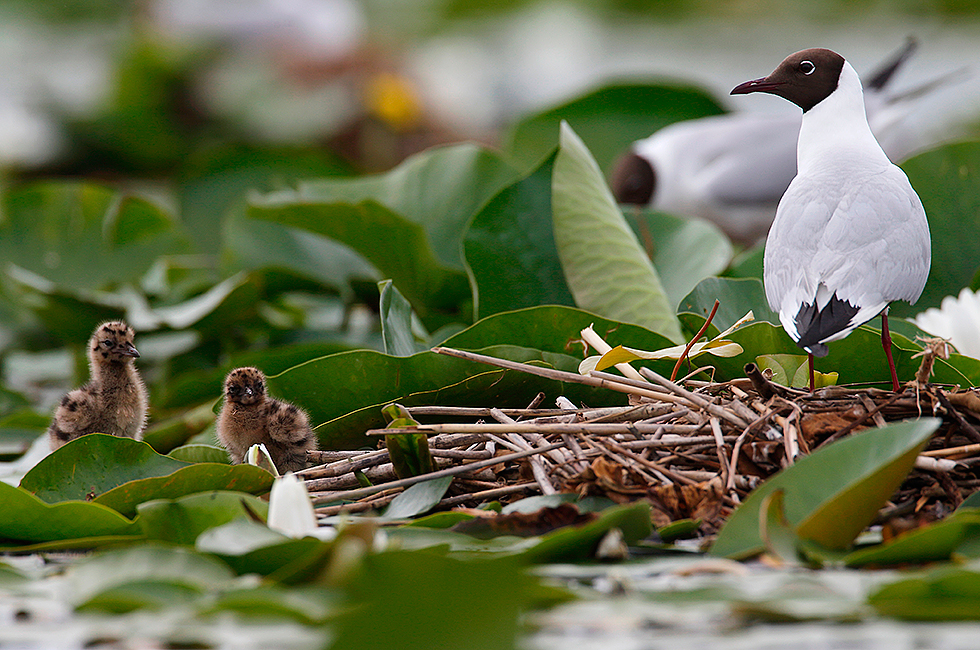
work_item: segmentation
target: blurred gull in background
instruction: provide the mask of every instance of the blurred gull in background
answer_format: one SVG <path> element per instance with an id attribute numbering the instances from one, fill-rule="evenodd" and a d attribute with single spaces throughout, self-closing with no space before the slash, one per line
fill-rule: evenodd
<path id="1" fill-rule="evenodd" d="M 612 173 L 611 184 L 618 201 L 682 216 L 700 217 L 714 222 L 734 240 L 750 245 L 765 235 L 772 221 L 777 203 L 796 173 L 796 148 L 801 119 L 800 113 L 767 114 L 740 112 L 675 123 L 634 144 L 618 161 Z M 966 76 L 965 70 L 947 74 L 906 91 L 892 92 L 891 81 L 916 48 L 915 40 L 910 40 L 865 80 L 866 111 L 873 131 L 891 161 L 902 161 L 922 147 L 903 127 L 904 119 L 918 107 L 915 101 L 941 86 Z"/>

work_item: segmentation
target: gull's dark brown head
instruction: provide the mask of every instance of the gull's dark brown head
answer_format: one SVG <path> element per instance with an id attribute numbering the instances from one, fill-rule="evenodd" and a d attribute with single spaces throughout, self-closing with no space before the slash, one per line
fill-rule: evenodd
<path id="1" fill-rule="evenodd" d="M 618 158 L 610 178 L 610 186 L 618 203 L 630 205 L 647 205 L 652 199 L 656 186 L 656 173 L 650 161 L 631 151 Z"/>
<path id="2" fill-rule="evenodd" d="M 231 371 L 226 378 L 224 386 L 224 391 L 227 401 L 247 406 L 260 402 L 265 396 L 266 387 L 265 376 L 261 371 L 253 367 L 242 367 Z"/>
<path id="3" fill-rule="evenodd" d="M 110 321 L 102 324 L 97 328 L 89 342 L 90 354 L 97 361 L 123 363 L 129 362 L 141 356 L 134 345 L 134 331 L 123 321 Z"/>
<path id="4" fill-rule="evenodd" d="M 836 90 L 845 61 L 840 55 L 830 50 L 821 48 L 812 48 L 797 52 L 787 57 L 769 76 L 740 84 L 731 91 L 732 95 L 764 92 L 782 97 L 801 107 L 804 113 L 823 100 Z"/>

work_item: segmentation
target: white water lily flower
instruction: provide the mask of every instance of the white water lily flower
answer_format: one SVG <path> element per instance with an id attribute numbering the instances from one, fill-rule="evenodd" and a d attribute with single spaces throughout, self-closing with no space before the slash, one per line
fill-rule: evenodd
<path id="1" fill-rule="evenodd" d="M 942 299 L 940 308 L 930 308 L 915 316 L 914 321 L 919 328 L 939 337 L 949 340 L 959 353 L 976 358 L 980 358 L 980 295 L 964 287 L 957 297 L 947 296 Z"/>
<path id="2" fill-rule="evenodd" d="M 244 458 L 245 463 L 265 469 L 278 478 L 280 475 L 264 443 L 258 443 L 251 446 L 247 451 Z"/>
<path id="3" fill-rule="evenodd" d="M 287 472 L 285 475 L 276 479 L 271 490 L 267 525 L 272 529 L 293 538 L 311 536 L 323 539 L 331 539 L 337 534 L 333 528 L 322 528 L 318 526 L 315 512 L 304 482 L 296 477 L 292 472 Z"/>
<path id="4" fill-rule="evenodd" d="M 601 370 L 615 365 L 618 369 L 632 361 L 640 359 L 677 359 L 682 355 L 687 346 L 683 344 L 654 351 L 648 351 L 620 346 L 609 349 L 607 344 L 607 350 L 601 355 L 590 356 L 582 361 L 579 366 L 580 374 L 587 375 L 593 370 Z M 688 358 L 693 358 L 703 353 L 707 353 L 721 357 L 732 357 L 742 353 L 743 349 L 739 344 L 723 338 L 745 323 L 754 320 L 754 313 L 750 311 L 730 327 L 709 341 L 695 343 L 688 352 Z M 583 339 L 587 330 L 583 330 Z M 601 351 L 600 347 L 594 346 Z M 591 335 L 596 336 L 593 331 Z"/>

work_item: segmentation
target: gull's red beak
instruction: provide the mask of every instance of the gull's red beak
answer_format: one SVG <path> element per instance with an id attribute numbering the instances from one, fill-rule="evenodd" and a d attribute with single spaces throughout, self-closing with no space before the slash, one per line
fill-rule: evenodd
<path id="1" fill-rule="evenodd" d="M 731 91 L 730 95 L 743 94 L 747 94 L 755 92 L 772 92 L 780 87 L 784 83 L 777 81 L 771 81 L 768 76 L 759 79 L 748 81 L 738 85 Z"/>

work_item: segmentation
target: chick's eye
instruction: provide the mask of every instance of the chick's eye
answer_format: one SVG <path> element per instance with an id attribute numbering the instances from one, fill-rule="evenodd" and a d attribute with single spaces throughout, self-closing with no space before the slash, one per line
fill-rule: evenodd
<path id="1" fill-rule="evenodd" d="M 803 60 L 799 65 L 800 70 L 803 74 L 808 75 L 812 74 L 815 70 L 815 66 L 812 62 L 808 60 Z"/>
<path id="2" fill-rule="evenodd" d="M 111 340 L 103 340 L 102 343 L 103 347 L 108 348 L 110 349 L 114 347 L 115 343 Z"/>

